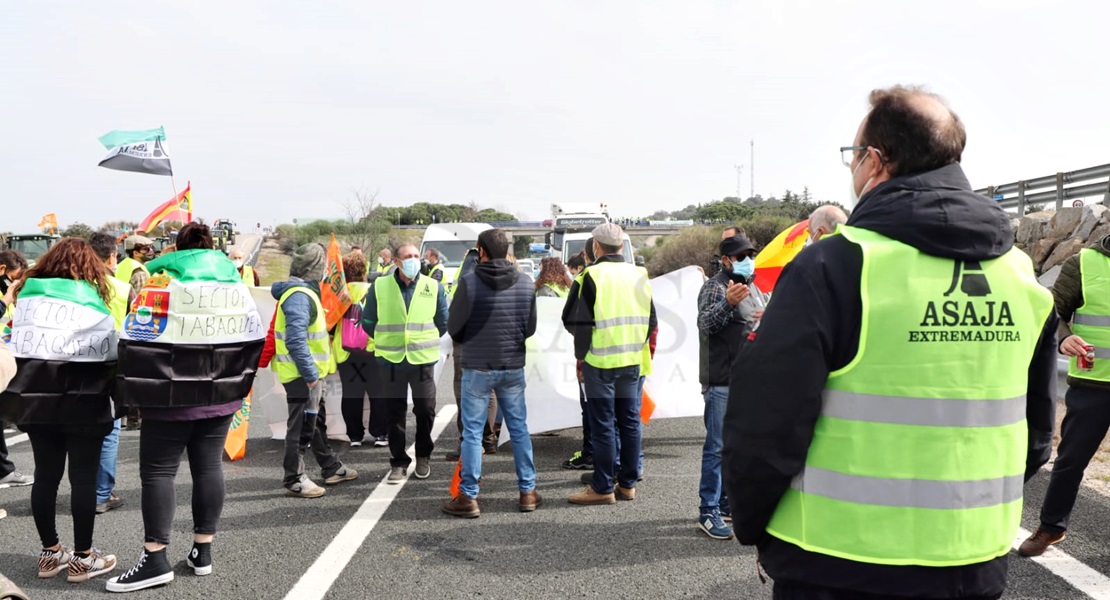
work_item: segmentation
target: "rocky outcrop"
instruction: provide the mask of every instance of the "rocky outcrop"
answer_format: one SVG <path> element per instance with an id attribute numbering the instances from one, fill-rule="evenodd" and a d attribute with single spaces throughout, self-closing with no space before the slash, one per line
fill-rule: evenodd
<path id="1" fill-rule="evenodd" d="M 1050 285 L 1055 279 L 1063 262 L 1083 248 L 1110 234 L 1110 208 L 1100 204 L 1081 207 L 1069 207 L 1056 211 L 1041 211 L 1010 221 L 1015 233 L 1015 244 L 1032 258 L 1038 275 L 1042 284 Z"/>

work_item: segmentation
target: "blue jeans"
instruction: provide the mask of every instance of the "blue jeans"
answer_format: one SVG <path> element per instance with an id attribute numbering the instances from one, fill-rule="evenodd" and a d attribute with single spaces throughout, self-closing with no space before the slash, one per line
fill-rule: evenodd
<path id="1" fill-rule="evenodd" d="M 100 451 L 100 463 L 96 480 L 97 503 L 101 504 L 108 501 L 114 489 L 118 453 L 119 437 L 121 426 L 121 419 L 114 420 L 112 432 L 105 437 Z"/>
<path id="2" fill-rule="evenodd" d="M 641 424 L 640 413 L 641 397 L 636 393 L 639 389 L 639 365 L 610 369 L 599 369 L 586 363 L 582 366 L 594 455 L 594 471 L 591 486 L 598 493 L 604 494 L 613 493 L 615 480 L 623 488 L 632 490 L 636 486 L 641 448 Z M 618 448 L 616 440 L 619 436 L 620 471 L 616 473 Z"/>
<path id="3" fill-rule="evenodd" d="M 526 383 L 524 369 L 500 370 L 487 371 L 463 368 L 462 377 L 462 398 L 460 404 L 463 429 L 463 440 L 461 446 L 461 475 L 460 492 L 470 498 L 477 498 L 479 491 L 478 481 L 481 476 L 483 430 L 487 422 L 490 393 L 495 391 L 499 410 L 510 433 L 518 482 L 519 492 L 531 492 L 535 488 L 536 473 L 533 457 L 532 443 L 527 427 L 527 412 L 525 400 Z"/>
<path id="4" fill-rule="evenodd" d="M 706 386 L 703 391 L 704 407 L 704 421 L 706 429 L 706 437 L 703 447 L 699 490 L 700 502 L 700 511 L 705 512 L 728 504 L 722 481 L 722 461 L 721 454 L 723 442 L 723 422 L 729 394 L 729 386 Z"/>

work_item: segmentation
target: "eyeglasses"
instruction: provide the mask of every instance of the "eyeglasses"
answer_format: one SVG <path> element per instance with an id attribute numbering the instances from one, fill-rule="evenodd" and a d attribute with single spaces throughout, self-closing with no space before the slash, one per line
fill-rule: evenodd
<path id="1" fill-rule="evenodd" d="M 842 155 L 842 162 L 847 168 L 852 168 L 852 162 L 857 152 L 874 150 L 878 156 L 880 163 L 885 163 L 885 159 L 883 156 L 882 151 L 871 146 L 847 146 L 839 148 Z"/>

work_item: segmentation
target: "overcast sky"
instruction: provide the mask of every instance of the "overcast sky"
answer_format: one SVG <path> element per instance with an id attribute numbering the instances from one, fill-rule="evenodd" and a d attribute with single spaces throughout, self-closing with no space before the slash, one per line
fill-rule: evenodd
<path id="1" fill-rule="evenodd" d="M 378 189 L 384 204 L 477 202 L 532 219 L 546 218 L 552 201 L 608 201 L 614 216 L 638 216 L 736 194 L 738 163 L 745 197 L 750 189 L 750 140 L 755 139 L 755 192 L 767 196 L 808 187 L 818 200 L 845 201 L 849 179 L 837 149 L 851 143 L 872 87 L 919 82 L 944 95 L 965 122 L 970 138 L 963 165 L 976 188 L 1110 163 L 1110 86 L 1103 71 L 1110 3 L 1009 0 L 941 2 L 715 1 L 297 2 L 285 0 L 36 2 L 6 2 L 0 22 L 0 98 L 4 144 L 0 151 L 1 230 L 32 231 L 43 213 L 56 212 L 61 224 L 138 219 L 172 195 L 169 178 L 96 168 L 106 152 L 96 138 L 110 130 L 166 127 L 178 187 L 192 180 L 196 214 L 207 219 L 231 217 L 243 228 L 339 214 L 352 188 Z"/>

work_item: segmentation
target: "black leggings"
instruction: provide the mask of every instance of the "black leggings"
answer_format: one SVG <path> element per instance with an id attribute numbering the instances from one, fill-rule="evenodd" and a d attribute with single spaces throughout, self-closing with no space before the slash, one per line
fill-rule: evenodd
<path id="1" fill-rule="evenodd" d="M 105 436 L 112 431 L 112 422 L 95 425 L 29 425 L 22 428 L 27 432 L 32 447 L 35 463 L 34 482 L 31 495 L 32 512 L 43 548 L 52 547 L 60 542 L 56 527 L 57 495 L 68 457 L 68 472 L 71 489 L 70 502 L 74 533 L 74 549 L 87 552 L 92 546 L 96 504 L 96 480 L 100 462 L 101 447 Z"/>
<path id="2" fill-rule="evenodd" d="M 174 480 L 184 452 L 188 453 L 192 482 L 192 508 L 195 534 L 215 534 L 222 511 L 226 489 L 222 466 L 222 454 L 232 415 L 203 420 L 176 422 L 144 419 L 140 435 L 140 475 L 142 486 L 142 513 L 145 531 L 145 542 L 168 545 L 175 510 L 177 506 Z"/>
<path id="3" fill-rule="evenodd" d="M 343 396 L 341 407 L 348 437 L 353 442 L 359 442 L 364 438 L 366 431 L 363 421 L 365 397 L 369 396 L 370 409 L 369 424 L 369 434 L 374 437 L 387 436 L 389 428 L 386 400 L 382 394 L 382 384 L 377 360 L 372 353 L 367 357 L 352 356 L 346 361 L 338 365 L 338 371 L 341 376 Z"/>

